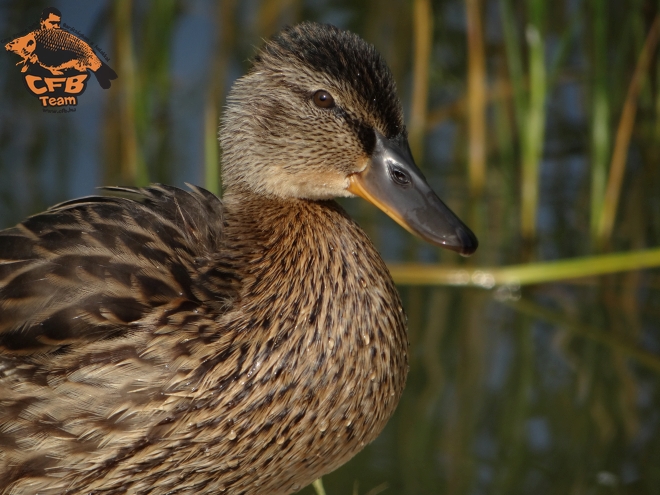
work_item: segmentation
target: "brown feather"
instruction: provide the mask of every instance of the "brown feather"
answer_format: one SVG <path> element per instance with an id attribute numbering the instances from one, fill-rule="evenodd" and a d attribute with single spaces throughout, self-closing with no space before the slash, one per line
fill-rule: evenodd
<path id="1" fill-rule="evenodd" d="M 228 189 L 222 202 L 204 189 L 192 188 L 192 193 L 161 185 L 143 189 L 115 188 L 110 192 L 127 197 L 90 197 L 64 203 L 0 233 L 0 492 L 4 494 L 233 494 L 288 494 L 343 464 L 377 436 L 393 412 L 402 393 L 407 372 L 407 347 L 405 317 L 388 269 L 365 234 L 334 201 L 275 193 L 278 182 L 258 179 L 272 176 L 260 158 L 272 150 L 272 165 L 292 151 L 247 132 L 256 149 L 235 148 L 225 160 Z M 355 126 L 339 117 L 326 125 L 336 135 L 335 154 L 358 162 L 366 157 Z M 346 162 L 314 161 L 315 133 L 291 138 L 308 142 L 311 171 L 324 165 L 328 174 L 346 174 Z M 223 142 L 245 137 L 234 115 L 223 131 Z M 296 160 L 285 178 L 307 173 Z M 357 101 L 356 91 L 349 89 L 345 101 Z M 323 33 L 327 27 L 305 24 Z M 389 72 L 381 77 L 392 87 Z M 397 101 L 386 108 L 400 108 Z"/>
<path id="2" fill-rule="evenodd" d="M 404 318 L 398 297 L 384 265 L 369 240 L 335 203 L 243 197 L 239 209 L 225 208 L 225 237 L 216 253 L 241 288 L 233 295 L 231 289 L 215 296 L 233 298 L 223 313 L 215 311 L 193 294 L 208 294 L 196 284 L 199 274 L 193 260 L 206 255 L 197 242 L 185 243 L 182 228 L 193 224 L 181 219 L 175 231 L 173 218 L 155 216 L 137 232 L 148 239 L 170 226 L 179 261 L 188 268 L 190 285 L 181 289 L 192 297 L 173 295 L 166 304 L 146 294 L 140 273 L 179 289 L 167 265 L 137 264 L 144 252 L 115 253 L 134 269 L 129 287 L 125 282 L 125 267 L 103 271 L 103 288 L 115 294 L 120 287 L 141 318 L 122 324 L 110 308 L 82 318 L 89 322 L 86 333 L 74 325 L 65 343 L 55 342 L 28 355 L 4 354 L 1 363 L 0 458 L 7 468 L 0 476 L 15 493 L 84 493 L 103 489 L 103 493 L 164 493 L 169 491 L 214 493 L 224 488 L 231 493 L 288 493 L 343 463 L 379 433 L 398 401 L 406 375 L 406 343 Z M 108 203 L 88 201 L 65 206 L 66 212 L 80 218 L 93 213 L 95 206 L 106 208 Z M 111 202 L 138 217 L 143 207 L 127 200 Z M 53 279 L 54 292 L 60 292 L 68 279 Z M 27 314 L 36 300 L 21 300 Z M 95 242 L 75 249 L 99 249 Z M 100 331 L 99 324 L 104 317 L 112 319 Z M 96 298 L 102 302 L 105 295 L 100 289 Z M 125 245 L 116 240 L 111 249 Z M 67 266 L 70 278 L 76 271 Z M 88 222 L 80 230 L 90 230 Z"/>

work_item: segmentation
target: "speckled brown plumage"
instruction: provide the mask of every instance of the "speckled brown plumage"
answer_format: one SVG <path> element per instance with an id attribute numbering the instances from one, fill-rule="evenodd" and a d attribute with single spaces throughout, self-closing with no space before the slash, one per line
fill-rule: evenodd
<path id="1" fill-rule="evenodd" d="M 309 23 L 286 30 L 267 45 L 255 59 L 255 66 L 232 90 L 221 131 L 225 193 L 222 201 L 200 187 L 187 191 L 162 185 L 143 189 L 115 188 L 111 196 L 84 198 L 64 203 L 0 233 L 0 494 L 111 494 L 289 494 L 343 464 L 377 436 L 393 412 L 402 393 L 407 371 L 407 344 L 404 312 L 387 268 L 364 232 L 329 197 L 353 195 L 352 179 L 367 170 L 386 140 L 404 155 L 405 131 L 391 73 L 373 48 L 352 33 Z M 476 249 L 474 236 L 464 227 L 438 242 L 459 246 L 467 234 L 465 253 Z M 313 103 L 318 89 L 331 93 L 335 104 L 326 108 Z M 415 186 L 401 182 L 403 192 L 426 187 L 416 178 Z"/>
<path id="2" fill-rule="evenodd" d="M 389 417 L 401 394 L 405 377 L 405 326 L 398 297 L 379 256 L 361 230 L 334 203 L 258 199 L 224 206 L 207 193 L 160 187 L 144 191 L 145 202 L 109 198 L 68 203 L 2 234 L 3 260 L 29 259 L 2 265 L 2 358 L 0 366 L 0 456 L 7 493 L 143 493 L 288 493 L 308 483 L 319 474 L 334 469 L 375 437 Z M 19 256 L 11 246 L 30 245 L 32 256 Z M 223 216 L 226 223 L 204 224 L 203 219 Z"/>

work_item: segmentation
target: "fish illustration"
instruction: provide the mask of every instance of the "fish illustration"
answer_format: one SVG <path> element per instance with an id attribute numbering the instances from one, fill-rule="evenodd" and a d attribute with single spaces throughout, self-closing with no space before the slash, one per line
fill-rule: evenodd
<path id="1" fill-rule="evenodd" d="M 48 70 L 54 75 L 62 75 L 64 70 L 71 69 L 81 72 L 91 70 L 95 75 L 101 87 L 107 90 L 111 85 L 110 81 L 117 78 L 115 71 L 102 61 L 87 43 L 69 32 L 62 29 L 38 29 L 16 38 L 5 45 L 5 49 L 20 56 L 23 60 L 17 63 L 25 65 L 20 72 L 26 72 L 30 65 L 38 65 Z"/>

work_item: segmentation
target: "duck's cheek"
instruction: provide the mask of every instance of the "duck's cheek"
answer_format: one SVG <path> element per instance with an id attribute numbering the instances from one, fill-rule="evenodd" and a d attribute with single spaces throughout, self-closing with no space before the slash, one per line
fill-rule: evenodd
<path id="1" fill-rule="evenodd" d="M 349 185 L 349 180 L 346 173 L 325 167 L 304 166 L 304 167 L 281 166 L 272 165 L 259 182 L 256 192 L 268 195 L 284 198 L 295 198 L 317 200 L 323 200 L 353 195 L 347 189 Z"/>
<path id="2" fill-rule="evenodd" d="M 351 182 L 350 177 L 365 170 L 370 162 L 370 156 L 357 155 L 340 162 L 337 157 L 329 157 L 321 163 L 298 168 L 294 171 L 289 170 L 288 177 L 289 187 L 294 188 L 295 192 L 291 196 L 308 199 L 323 200 L 341 197 L 356 197 L 350 189 Z"/>
<path id="3" fill-rule="evenodd" d="M 296 191 L 295 196 L 299 198 L 318 200 L 330 199 L 343 196 L 351 196 L 347 190 L 348 184 L 348 179 L 344 174 L 340 174 L 333 171 L 328 172 L 311 172 L 300 177 L 296 177 L 295 183 Z"/>

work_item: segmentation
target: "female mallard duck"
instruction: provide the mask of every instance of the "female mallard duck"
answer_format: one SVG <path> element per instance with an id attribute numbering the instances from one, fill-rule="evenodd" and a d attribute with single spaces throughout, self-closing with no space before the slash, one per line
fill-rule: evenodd
<path id="1" fill-rule="evenodd" d="M 355 35 L 330 26 L 306 23 L 280 33 L 257 54 L 252 70 L 233 85 L 220 137 L 223 150 L 223 201 L 199 187 L 189 193 L 172 187 L 114 188 L 127 197 L 90 197 L 63 203 L 0 234 L 0 478 L 5 494 L 216 494 L 283 494 L 293 492 L 344 463 L 378 435 L 393 412 L 403 390 L 407 369 L 406 319 L 388 270 L 366 235 L 331 198 L 359 195 L 379 206 L 407 229 L 434 243 L 469 255 L 477 248 L 476 238 L 433 193 L 411 158 L 392 74 L 374 48 Z"/>

